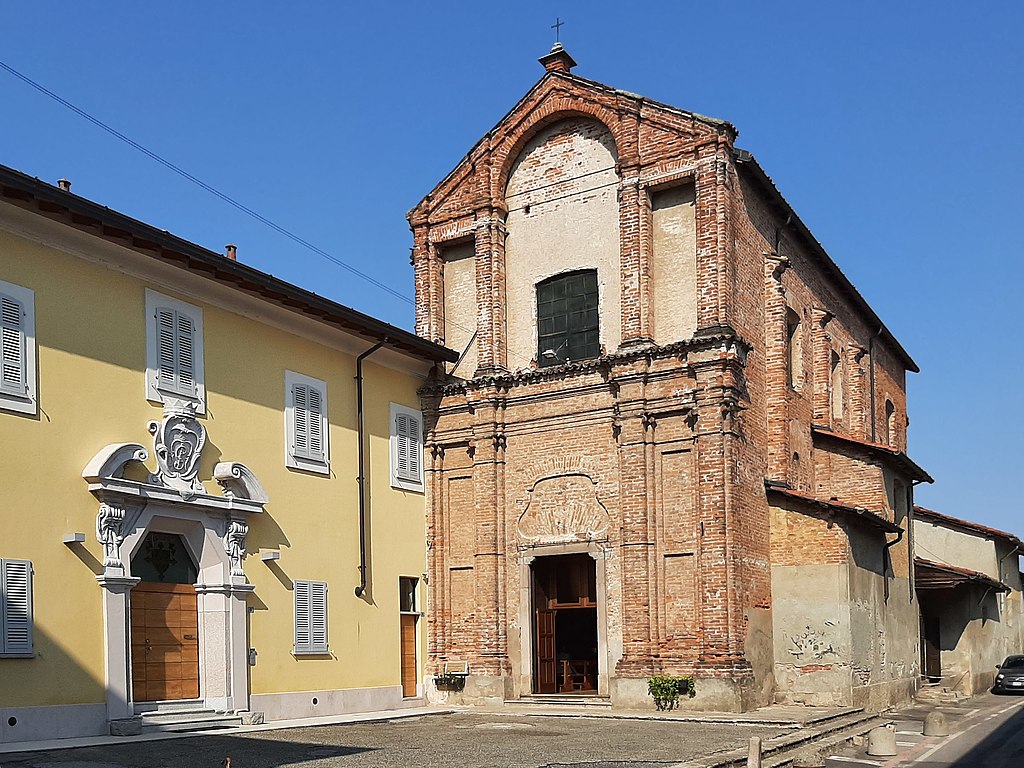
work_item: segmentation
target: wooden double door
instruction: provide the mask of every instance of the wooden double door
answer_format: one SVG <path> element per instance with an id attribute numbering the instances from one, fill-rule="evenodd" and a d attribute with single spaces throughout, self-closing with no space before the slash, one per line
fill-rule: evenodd
<path id="1" fill-rule="evenodd" d="M 133 700 L 139 702 L 199 699 L 199 641 L 197 595 L 193 584 L 173 584 L 141 581 L 131 592 L 131 641 Z"/>

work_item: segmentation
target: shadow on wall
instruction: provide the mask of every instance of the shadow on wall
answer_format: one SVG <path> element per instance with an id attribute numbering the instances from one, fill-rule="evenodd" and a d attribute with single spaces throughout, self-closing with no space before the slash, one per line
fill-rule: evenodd
<path id="1" fill-rule="evenodd" d="M 0 658 L 0 744 L 20 741 L 107 733 L 106 692 L 104 683 L 85 669 L 69 651 L 75 640 L 75 636 L 59 639 L 52 636 L 37 625 L 33 627 L 33 648 L 35 656 L 31 658 Z M 102 625 L 96 622 L 92 627 L 96 633 L 102 634 Z M 82 634 L 90 631 L 79 629 Z"/>

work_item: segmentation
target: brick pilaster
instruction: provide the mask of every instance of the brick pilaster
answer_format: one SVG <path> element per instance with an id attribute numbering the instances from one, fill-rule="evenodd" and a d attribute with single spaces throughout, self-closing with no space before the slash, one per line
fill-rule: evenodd
<path id="1" fill-rule="evenodd" d="M 764 272 L 765 276 L 765 349 L 767 436 L 767 471 L 769 479 L 783 481 L 787 480 L 788 456 L 788 428 L 787 415 L 788 385 L 788 367 L 786 343 L 786 302 L 782 277 L 789 264 L 788 260 L 775 253 L 765 254 Z"/>
<path id="2" fill-rule="evenodd" d="M 832 338 L 826 327 L 834 316 L 830 311 L 815 306 L 812 310 L 812 373 L 813 420 L 820 424 L 831 424 L 830 398 L 831 382 L 830 370 L 832 345 Z"/>

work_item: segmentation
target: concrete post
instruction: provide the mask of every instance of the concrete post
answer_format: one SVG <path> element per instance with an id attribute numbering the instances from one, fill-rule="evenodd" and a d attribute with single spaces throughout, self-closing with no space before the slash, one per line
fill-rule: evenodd
<path id="1" fill-rule="evenodd" d="M 746 768 L 762 768 L 762 741 L 760 737 L 755 736 L 750 738 L 748 755 L 747 759 Z"/>
<path id="2" fill-rule="evenodd" d="M 867 754 L 873 756 L 893 756 L 897 754 L 896 749 L 896 740 L 895 729 L 891 724 L 886 726 L 874 728 L 869 733 L 869 740 Z"/>
<path id="3" fill-rule="evenodd" d="M 949 736 L 949 729 L 944 714 L 939 711 L 933 711 L 927 714 L 924 722 L 923 735 L 928 736 Z"/>

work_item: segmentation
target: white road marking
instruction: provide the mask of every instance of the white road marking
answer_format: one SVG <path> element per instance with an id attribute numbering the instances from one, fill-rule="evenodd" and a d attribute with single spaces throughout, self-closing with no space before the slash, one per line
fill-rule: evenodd
<path id="1" fill-rule="evenodd" d="M 861 765 L 867 764 L 865 765 L 884 766 L 882 762 L 864 759 L 862 758 L 854 758 L 839 756 L 832 756 L 828 758 L 832 761 L 849 762 Z"/>

